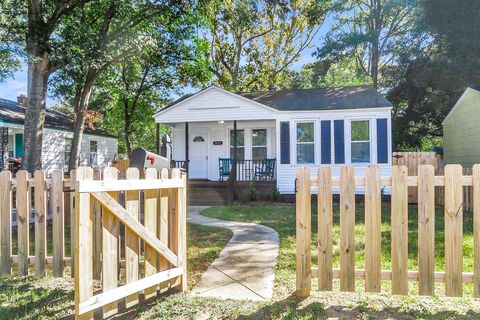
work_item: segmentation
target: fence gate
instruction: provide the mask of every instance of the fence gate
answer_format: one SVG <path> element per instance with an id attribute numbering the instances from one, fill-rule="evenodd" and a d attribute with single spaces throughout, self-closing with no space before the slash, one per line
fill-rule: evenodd
<path id="1" fill-rule="evenodd" d="M 144 179 L 139 179 L 139 170 L 130 167 L 126 173 L 126 180 L 118 180 L 118 171 L 114 168 L 106 168 L 103 180 L 93 180 L 93 169 L 84 166 L 76 171 L 75 193 L 74 238 L 75 313 L 76 318 L 92 319 L 94 310 L 101 308 L 103 316 L 109 316 L 118 312 L 118 301 L 124 299 L 126 308 L 139 302 L 139 293 L 143 291 L 145 298 L 150 298 L 167 287 L 178 286 L 185 291 L 187 283 L 186 275 L 186 175 L 181 175 L 179 168 L 168 171 L 164 169 L 159 173 L 155 168 L 146 169 Z M 101 279 L 103 292 L 94 295 L 94 279 Z M 124 276 L 118 271 L 121 267 L 125 268 Z M 139 207 L 144 204 L 144 211 Z M 119 228 L 121 223 L 125 228 Z M 99 254 L 102 258 L 100 265 Z"/>
<path id="2" fill-rule="evenodd" d="M 355 169 L 350 166 L 341 167 L 340 178 L 333 178 L 331 167 L 320 167 L 316 175 L 311 177 L 310 168 L 297 168 L 296 221 L 296 285 L 297 295 L 304 296 L 310 295 L 312 278 L 317 278 L 319 290 L 332 290 L 332 280 L 339 277 L 341 291 L 355 291 L 355 281 L 360 279 L 365 281 L 365 292 L 380 292 L 382 279 L 391 281 L 392 294 L 408 295 L 408 281 L 417 281 L 419 295 L 434 295 L 434 282 L 444 282 L 446 296 L 463 296 L 463 283 L 473 283 L 475 297 L 480 297 L 480 165 L 474 165 L 471 175 L 463 175 L 461 165 L 446 165 L 444 176 L 435 176 L 433 165 L 420 165 L 417 176 L 409 176 L 406 166 L 392 166 L 391 176 L 381 176 L 379 166 L 370 166 L 366 168 L 363 177 L 355 176 Z M 463 187 L 471 187 L 473 191 L 473 248 L 474 272 L 463 272 L 463 214 L 464 208 Z M 416 187 L 418 195 L 418 270 L 408 270 L 409 248 L 408 211 L 408 187 Z M 355 249 L 356 245 L 355 232 L 355 193 L 358 188 L 365 192 L 365 269 L 355 269 Z M 381 249 L 382 241 L 381 224 L 382 188 L 390 188 L 391 196 L 391 270 L 381 270 L 382 253 Z M 311 192 L 313 187 L 318 193 L 318 266 L 313 269 L 311 259 Z M 333 217 L 332 194 L 335 190 L 340 196 L 339 210 L 340 222 L 339 257 L 340 269 L 333 269 Z M 435 187 L 444 187 L 444 227 L 440 230 L 435 230 Z M 445 260 L 444 271 L 440 272 L 435 271 L 435 235 L 436 231 L 444 231 L 444 252 Z"/>

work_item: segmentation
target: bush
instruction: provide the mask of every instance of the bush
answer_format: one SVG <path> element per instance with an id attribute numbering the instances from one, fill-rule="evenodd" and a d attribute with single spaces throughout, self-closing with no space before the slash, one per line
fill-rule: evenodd
<path id="1" fill-rule="evenodd" d="M 276 202 L 280 201 L 281 197 L 280 191 L 279 190 L 277 186 L 274 186 L 273 190 L 272 191 L 272 200 Z"/>
<path id="2" fill-rule="evenodd" d="M 255 201 L 259 200 L 259 192 L 256 190 L 254 182 L 250 184 L 249 195 L 249 200 L 251 201 Z"/>

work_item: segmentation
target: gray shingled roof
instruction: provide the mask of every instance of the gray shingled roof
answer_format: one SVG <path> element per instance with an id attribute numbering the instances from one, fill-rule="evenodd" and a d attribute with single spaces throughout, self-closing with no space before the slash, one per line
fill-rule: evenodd
<path id="1" fill-rule="evenodd" d="M 241 93 L 240 95 L 252 100 L 282 111 L 319 110 L 351 109 L 364 108 L 392 107 L 391 103 L 372 86 L 352 86 L 350 87 L 335 87 L 323 88 L 301 89 L 295 89 L 272 91 L 263 92 Z"/>
<path id="2" fill-rule="evenodd" d="M 309 89 L 293 89 L 259 92 L 237 93 L 246 98 L 282 111 L 327 110 L 368 108 L 391 107 L 391 103 L 372 86 L 348 86 L 344 87 L 313 88 Z M 195 94 L 187 94 L 167 105 L 165 108 L 169 108 Z"/>
<path id="3" fill-rule="evenodd" d="M 3 122 L 24 125 L 25 106 L 24 107 L 13 101 L 8 100 L 0 98 L 0 122 Z M 70 116 L 60 112 L 52 110 L 47 110 L 46 114 L 45 123 L 45 127 L 60 130 L 73 131 L 73 120 Z M 89 128 L 85 128 L 85 133 L 102 136 L 115 137 L 110 135 L 101 129 L 97 129 L 93 130 Z"/>

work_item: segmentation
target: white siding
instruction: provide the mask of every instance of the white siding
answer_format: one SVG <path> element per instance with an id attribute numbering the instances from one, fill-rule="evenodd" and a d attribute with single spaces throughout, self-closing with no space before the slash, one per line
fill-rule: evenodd
<path id="1" fill-rule="evenodd" d="M 291 164 L 281 164 L 277 160 L 277 185 L 281 194 L 293 194 L 295 190 L 296 167 L 301 166 L 307 166 L 311 168 L 312 176 L 316 175 L 316 171 L 320 165 L 320 120 L 344 120 L 345 154 L 345 160 L 346 164 L 351 165 L 356 169 L 356 176 L 363 176 L 365 167 L 377 163 L 376 127 L 376 118 L 388 118 L 388 139 L 389 153 L 388 164 L 379 164 L 382 176 L 389 176 L 391 172 L 391 116 L 390 109 L 385 109 L 368 110 L 362 109 L 308 112 L 286 112 L 282 113 L 278 120 L 278 127 L 280 121 L 290 121 L 290 150 Z M 370 120 L 370 139 L 371 143 L 370 148 L 371 159 L 370 163 L 350 163 L 350 121 L 361 119 Z M 296 161 L 296 139 L 295 124 L 299 121 L 315 121 L 315 164 L 309 165 L 302 164 L 297 166 Z M 340 168 L 345 164 L 330 164 L 334 178 L 340 176 Z M 332 144 L 331 155 L 332 163 L 334 160 L 334 150 L 333 121 L 331 134 Z M 280 133 L 277 131 L 277 150 L 280 150 Z M 361 193 L 363 191 L 359 188 L 357 192 Z M 384 191 L 388 193 L 389 189 Z M 276 157 L 279 159 L 280 155 Z"/>
<path id="2" fill-rule="evenodd" d="M 155 117 L 156 123 L 170 123 L 193 122 L 241 120 L 276 119 L 276 110 L 262 105 L 250 100 L 216 87 L 210 87 L 197 94 L 191 99 L 187 99 L 172 107 L 158 113 Z"/>
<path id="3" fill-rule="evenodd" d="M 73 133 L 71 132 L 58 130 L 47 128 L 44 131 L 42 151 L 42 164 L 43 168 L 47 173 L 51 173 L 55 169 L 65 169 L 68 165 L 65 160 L 65 138 L 73 138 Z M 118 150 L 118 146 L 117 139 L 109 137 L 85 134 L 84 134 L 82 138 L 80 156 L 80 165 L 88 165 L 89 153 L 89 146 L 90 140 L 95 140 L 98 144 L 98 165 L 95 167 L 102 168 L 108 166 L 111 161 L 116 157 Z"/>

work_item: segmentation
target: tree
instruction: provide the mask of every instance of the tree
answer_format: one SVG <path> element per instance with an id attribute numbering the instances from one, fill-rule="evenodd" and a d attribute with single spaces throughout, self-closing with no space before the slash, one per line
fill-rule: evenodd
<path id="1" fill-rule="evenodd" d="M 27 28 L 25 47 L 28 59 L 28 102 L 25 113 L 24 134 L 24 152 L 23 167 L 31 172 L 41 168 L 41 160 L 45 115 L 47 86 L 50 75 L 67 64 L 66 58 L 57 52 L 58 47 L 62 44 L 62 39 L 56 36 L 56 33 L 63 20 L 69 16 L 75 10 L 83 7 L 90 0 L 75 0 L 53 1 L 31 0 L 27 2 L 26 24 Z"/>
<path id="2" fill-rule="evenodd" d="M 16 1 L 9 0 L 0 1 L 0 83 L 6 79 L 12 76 L 14 71 L 18 70 L 21 66 L 21 60 L 22 52 L 20 44 L 24 40 L 22 37 L 24 31 L 24 28 L 19 17 L 22 13 L 23 7 L 19 5 Z"/>
<path id="3" fill-rule="evenodd" d="M 68 39 L 74 52 L 71 59 L 77 62 L 71 64 L 56 76 L 55 82 L 59 83 L 57 92 L 62 92 L 71 102 L 75 113 L 74 136 L 70 153 L 69 170 L 77 168 L 80 148 L 86 117 L 95 83 L 100 76 L 115 64 L 124 62 L 138 55 L 146 50 L 159 50 L 166 42 L 159 42 L 158 34 L 164 33 L 168 35 L 172 35 L 172 30 L 184 32 L 194 9 L 187 1 L 160 1 L 154 2 L 146 1 L 102 1 L 93 3 L 87 6 L 82 10 L 78 10 L 64 26 L 62 30 L 63 38 Z"/>
<path id="4" fill-rule="evenodd" d="M 312 63 L 305 64 L 299 72 L 295 71 L 290 71 L 288 76 L 279 85 L 280 88 L 313 88 L 326 87 L 349 86 L 362 85 L 371 84 L 371 79 L 363 73 L 357 60 L 353 57 L 345 57 L 344 59 L 336 63 L 331 63 L 327 61 L 318 60 Z"/>
<path id="5" fill-rule="evenodd" d="M 99 95 L 103 102 L 104 126 L 108 131 L 117 134 L 120 140 L 119 147 L 119 154 L 129 155 L 134 147 L 143 147 L 150 150 L 155 150 L 155 136 L 156 130 L 153 115 L 158 110 L 158 106 L 166 104 L 169 97 L 169 92 L 179 87 L 188 85 L 193 86 L 206 82 L 209 78 L 208 65 L 208 52 L 201 42 L 191 41 L 189 32 L 183 32 L 177 36 L 162 34 L 161 46 L 147 51 L 142 55 L 134 59 L 120 63 L 112 67 L 110 71 L 104 75 L 97 85 L 100 91 Z"/>
<path id="6" fill-rule="evenodd" d="M 333 63 L 337 62 L 347 57 L 355 57 L 363 73 L 372 79 L 372 86 L 379 87 L 383 70 L 396 62 L 404 55 L 412 55 L 421 52 L 421 46 L 424 42 L 423 33 L 418 33 L 417 25 L 419 13 L 418 0 L 337 0 L 335 6 L 337 13 L 337 22 L 327 36 L 324 46 L 318 49 L 316 54 L 319 59 Z"/>
<path id="7" fill-rule="evenodd" d="M 255 1 L 251 0 L 215 1 L 208 12 L 209 22 L 208 37 L 210 41 L 211 59 L 210 69 L 216 77 L 215 81 L 224 88 L 235 91 L 254 89 L 265 89 L 271 84 L 279 81 L 279 77 L 284 73 L 306 48 L 310 47 L 322 24 L 330 6 L 331 0 L 318 1 L 272 0 Z"/>

